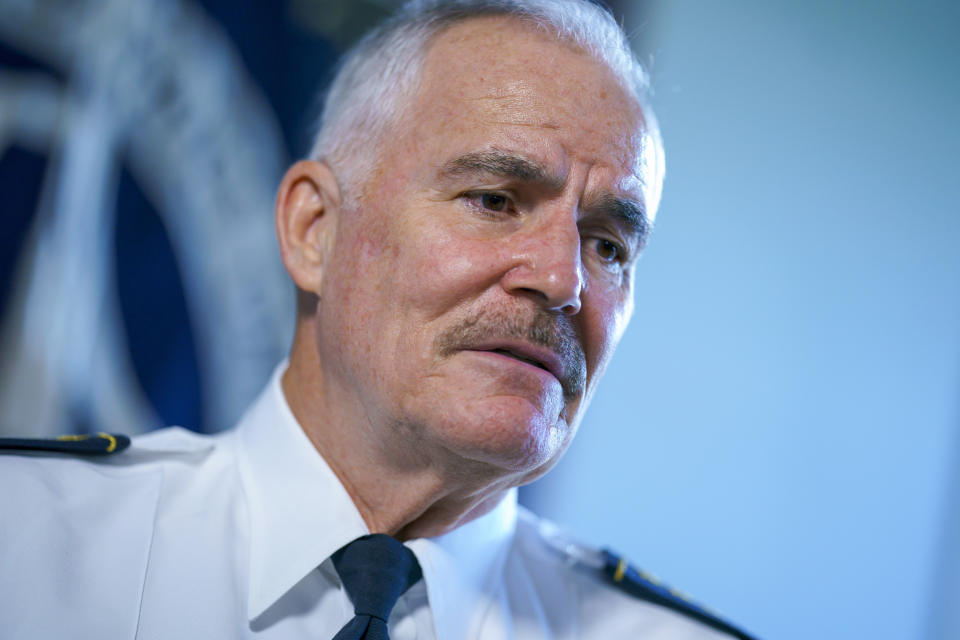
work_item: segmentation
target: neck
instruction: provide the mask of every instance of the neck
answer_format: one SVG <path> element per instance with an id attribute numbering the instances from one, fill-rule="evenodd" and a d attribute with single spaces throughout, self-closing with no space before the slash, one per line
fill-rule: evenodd
<path id="1" fill-rule="evenodd" d="M 492 510 L 510 488 L 518 484 L 518 478 L 480 462 L 458 459 L 417 437 L 417 430 L 401 424 L 383 425 L 384 419 L 359 399 L 354 399 L 323 373 L 323 369 L 313 345 L 302 344 L 303 332 L 297 331 L 288 368 L 280 381 L 288 403 L 301 427 L 345 488 L 372 533 L 386 533 L 401 540 L 442 535 Z"/>

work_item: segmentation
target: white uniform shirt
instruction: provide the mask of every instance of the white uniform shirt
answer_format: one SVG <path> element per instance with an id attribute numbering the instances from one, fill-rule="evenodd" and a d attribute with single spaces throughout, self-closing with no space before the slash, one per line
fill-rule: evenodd
<path id="1" fill-rule="evenodd" d="M 282 366 L 236 428 L 210 438 L 173 427 L 137 438 L 127 451 L 101 459 L 0 455 L 0 627 L 3 639 L 136 639 L 140 640 L 261 638 L 265 640 L 330 639 L 353 615 L 353 608 L 331 563 L 331 553 L 369 531 L 346 491 L 302 431 L 286 402 L 279 382 Z M 518 506 L 514 490 L 491 512 L 442 537 L 407 541 L 420 562 L 425 577 L 400 598 L 388 622 L 391 640 L 634 638 L 657 640 L 718 640 L 730 637 L 667 609 L 641 601 L 604 583 L 594 571 L 572 565 L 574 560 L 550 543 L 538 518 Z"/>

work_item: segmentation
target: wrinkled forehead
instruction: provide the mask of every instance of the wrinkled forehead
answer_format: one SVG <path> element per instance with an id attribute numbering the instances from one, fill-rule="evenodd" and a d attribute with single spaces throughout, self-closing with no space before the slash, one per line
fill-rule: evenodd
<path id="1" fill-rule="evenodd" d="M 538 24 L 527 18 L 502 16 L 473 17 L 453 24 L 435 34 L 426 46 L 419 82 L 428 97 L 435 95 L 438 88 L 437 80 L 444 87 L 471 87 L 481 91 L 500 83 L 499 90 L 505 95 L 519 84 L 517 78 L 529 78 L 531 70 L 543 68 L 553 71 L 539 77 L 536 86 L 543 94 L 555 95 L 570 87 L 565 85 L 571 74 L 563 71 L 582 72 L 575 95 L 586 93 L 616 94 L 624 99 L 623 109 L 643 110 L 639 98 L 632 89 L 634 82 L 570 39 L 563 38 L 548 26 Z"/>
<path id="2" fill-rule="evenodd" d="M 529 154 L 563 174 L 568 157 L 578 156 L 590 164 L 608 165 L 620 189 L 642 192 L 645 200 L 655 199 L 657 144 L 639 99 L 608 66 L 570 42 L 562 40 L 529 21 L 497 16 L 471 19 L 453 25 L 436 35 L 426 52 L 418 85 L 410 101 L 406 120 L 395 135 L 411 134 L 408 147 L 440 162 L 455 140 L 467 145 L 520 146 Z"/>

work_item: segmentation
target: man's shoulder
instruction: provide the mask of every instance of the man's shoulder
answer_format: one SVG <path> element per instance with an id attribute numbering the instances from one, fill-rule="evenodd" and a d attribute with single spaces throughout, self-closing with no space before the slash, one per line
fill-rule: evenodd
<path id="1" fill-rule="evenodd" d="M 165 459 L 174 460 L 182 456 L 208 452 L 214 449 L 219 441 L 229 437 L 232 431 L 214 435 L 199 434 L 178 426 L 171 426 L 133 437 L 122 434 L 104 432 L 86 435 L 64 435 L 52 438 L 0 437 L 0 460 L 29 459 L 42 466 L 56 466 L 61 463 L 75 464 L 69 461 L 81 461 L 95 465 L 124 467 L 154 463 L 162 463 Z"/>
<path id="2" fill-rule="evenodd" d="M 179 427 L 170 427 L 132 438 L 123 435 L 103 433 L 85 436 L 65 436 L 47 439 L 15 438 L 0 438 L 0 486 L 17 487 L 15 492 L 0 492 L 0 499 L 10 507 L 15 505 L 63 505 L 75 500 L 81 500 L 92 508 L 99 503 L 116 504 L 120 494 L 143 485 L 158 485 L 160 476 L 167 476 L 168 481 L 179 474 L 193 475 L 213 470 L 229 449 L 228 436 L 207 436 L 194 433 Z"/>
<path id="3" fill-rule="evenodd" d="M 183 515 L 210 508 L 214 487 L 228 485 L 220 468 L 229 468 L 229 438 L 197 435 L 176 427 L 134 438 L 129 443 L 115 435 L 28 442 L 22 439 L 0 454 L 0 564 L 5 568 L 0 580 L 0 616 L 16 611 L 13 630 L 5 628 L 10 637 L 63 637 L 78 629 L 83 637 L 123 637 L 133 637 L 151 553 L 157 546 L 159 533 L 174 527 L 186 532 L 183 537 L 192 540 L 198 535 Z M 66 585 L 76 585 L 66 603 L 50 596 L 64 591 Z"/>
<path id="4" fill-rule="evenodd" d="M 521 508 L 518 521 L 516 548 L 539 590 L 546 592 L 555 591 L 564 584 L 567 593 L 551 596 L 568 602 L 570 607 L 576 609 L 577 626 L 582 637 L 616 637 L 683 638 L 689 640 L 753 640 L 753 637 L 679 591 L 631 564 L 623 557 L 607 549 L 594 548 L 580 543 L 554 524 Z"/>

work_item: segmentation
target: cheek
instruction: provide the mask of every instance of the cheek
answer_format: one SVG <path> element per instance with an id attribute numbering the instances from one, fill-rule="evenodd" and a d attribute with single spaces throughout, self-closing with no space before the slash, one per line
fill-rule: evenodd
<path id="1" fill-rule="evenodd" d="M 481 241 L 465 239 L 434 225 L 432 229 L 425 225 L 413 241 L 406 242 L 398 264 L 398 274 L 403 273 L 406 281 L 398 283 L 410 297 L 407 302 L 433 318 L 467 302 L 478 295 L 495 281 L 498 268 L 502 261 L 496 252 L 496 247 Z"/>
<path id="2" fill-rule="evenodd" d="M 346 318 L 366 315 L 365 311 L 378 306 L 375 300 L 384 296 L 389 287 L 383 276 L 388 270 L 389 264 L 395 258 L 389 248 L 389 244 L 379 237 L 368 233 L 362 233 L 352 238 L 342 239 L 338 242 L 332 263 L 324 275 L 324 286 L 321 290 L 321 303 L 327 302 L 327 306 L 337 307 L 332 311 L 342 314 Z M 351 310 L 345 315 L 344 310 Z"/>
<path id="3" fill-rule="evenodd" d="M 588 293 L 581 312 L 586 314 L 584 319 L 587 326 L 584 345 L 588 362 L 594 381 L 601 375 L 618 344 L 629 321 L 633 310 L 632 292 L 619 290 L 594 290 Z"/>
<path id="4" fill-rule="evenodd" d="M 351 227 L 344 226 L 336 239 L 330 263 L 326 266 L 320 296 L 321 315 L 317 331 L 328 338 L 336 335 L 336 340 L 323 345 L 330 352 L 351 353 L 353 358 L 371 357 L 375 342 L 370 337 L 384 332 L 383 322 L 394 315 L 382 311 L 391 305 L 390 296 L 393 288 L 388 276 L 397 257 L 384 226 L 375 222 L 366 225 L 359 217 L 351 222 Z"/>

